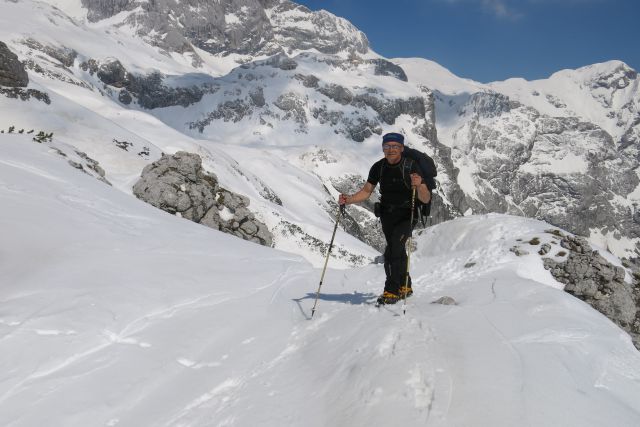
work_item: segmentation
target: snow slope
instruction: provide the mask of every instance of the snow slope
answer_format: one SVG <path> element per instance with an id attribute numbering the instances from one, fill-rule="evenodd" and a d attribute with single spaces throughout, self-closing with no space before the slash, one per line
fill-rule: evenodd
<path id="1" fill-rule="evenodd" d="M 328 270 L 314 319 L 309 318 L 320 271 L 298 256 L 261 247 L 163 213 L 70 167 L 49 145 L 32 143 L 26 135 L 0 135 L 0 204 L 5 208 L 0 218 L 0 426 L 282 426 L 286 425 L 331 426 L 399 425 L 412 426 L 637 426 L 640 422 L 640 356 L 624 333 L 593 309 L 559 289 L 536 255 L 517 257 L 508 250 L 518 238 L 551 240 L 547 224 L 522 218 L 496 215 L 463 218 L 433 227 L 416 238 L 418 247 L 411 260 L 415 292 L 404 316 L 400 305 L 377 309 L 370 302 L 382 288 L 382 266 L 372 265 L 353 270 Z M 456 299 L 458 306 L 444 306 L 430 303 L 445 294 Z M 347 238 L 340 230 L 337 241 Z"/>

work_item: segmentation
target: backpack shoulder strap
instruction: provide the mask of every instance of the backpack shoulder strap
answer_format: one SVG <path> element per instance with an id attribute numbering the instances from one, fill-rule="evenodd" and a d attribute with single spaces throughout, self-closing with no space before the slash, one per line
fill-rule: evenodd
<path id="1" fill-rule="evenodd" d="M 403 157 L 403 161 L 402 170 L 405 186 L 410 189 L 411 189 L 411 179 L 410 175 L 411 173 L 411 169 L 413 165 L 413 159 L 412 159 L 408 157 Z"/>

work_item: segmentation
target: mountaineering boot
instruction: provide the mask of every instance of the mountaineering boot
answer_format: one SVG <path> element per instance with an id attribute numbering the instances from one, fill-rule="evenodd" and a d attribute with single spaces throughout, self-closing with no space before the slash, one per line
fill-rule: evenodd
<path id="1" fill-rule="evenodd" d="M 399 293 L 399 297 L 402 298 L 407 298 L 413 295 L 413 291 L 411 287 L 409 286 L 402 286 L 400 289 Z"/>
<path id="2" fill-rule="evenodd" d="M 378 305 L 389 304 L 394 304 L 398 302 L 400 298 L 399 296 L 393 293 L 386 291 L 382 294 L 382 295 L 378 297 L 377 302 Z"/>

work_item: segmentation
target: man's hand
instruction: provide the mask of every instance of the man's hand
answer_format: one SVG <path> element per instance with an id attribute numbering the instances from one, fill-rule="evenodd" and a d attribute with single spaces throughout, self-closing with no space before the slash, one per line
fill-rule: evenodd
<path id="1" fill-rule="evenodd" d="M 422 178 L 419 174 L 415 173 L 413 173 L 410 175 L 411 179 L 411 185 L 414 187 L 418 187 L 423 182 Z"/>
<path id="2" fill-rule="evenodd" d="M 344 205 L 348 202 L 347 201 L 348 196 L 344 194 L 340 194 L 339 199 L 338 201 L 339 205 Z"/>

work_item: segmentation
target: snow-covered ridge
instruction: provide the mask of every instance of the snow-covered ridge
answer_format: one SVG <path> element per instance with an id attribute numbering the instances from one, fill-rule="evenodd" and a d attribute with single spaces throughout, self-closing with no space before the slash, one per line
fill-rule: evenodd
<path id="1" fill-rule="evenodd" d="M 416 238 L 418 248 L 412 260 L 415 295 L 409 299 L 405 316 L 400 306 L 377 309 L 368 303 L 382 287 L 383 267 L 372 265 L 356 270 L 328 270 L 313 321 L 309 317 L 320 273 L 300 257 L 252 244 L 163 213 L 69 166 L 64 158 L 25 135 L 0 135 L 0 203 L 11 208 L 2 215 L 3 242 L 11 246 L 0 266 L 2 311 L 0 317 L 0 367 L 5 374 L 0 382 L 0 424 L 30 427 L 55 424 L 68 426 L 211 425 L 212 417 L 221 424 L 240 426 L 325 425 L 491 426 L 540 425 L 634 427 L 640 420 L 640 356 L 623 333 L 603 316 L 559 289 L 536 255 L 517 257 L 509 249 L 518 239 L 543 238 L 550 225 L 524 218 L 495 215 L 463 218 L 433 227 Z M 458 305 L 444 306 L 430 303 L 444 295 L 454 298 Z M 339 230 L 337 241 L 348 237 Z"/>
<path id="2" fill-rule="evenodd" d="M 73 0 L 52 0 L 48 2 L 65 11 L 70 15 L 92 27 L 133 34 L 169 53 L 174 53 L 188 58 L 195 67 L 201 67 L 209 60 L 208 55 L 214 55 L 220 58 L 233 57 L 236 64 L 279 53 L 293 54 L 303 51 L 317 51 L 325 53 L 348 55 L 351 51 L 367 54 L 369 49 L 367 38 L 348 21 L 323 10 L 314 12 L 305 7 L 287 0 L 264 1 L 254 0 L 224 0 L 215 2 L 201 1 L 184 3 L 176 0 L 106 2 L 99 0 L 85 0 L 80 3 Z"/>

